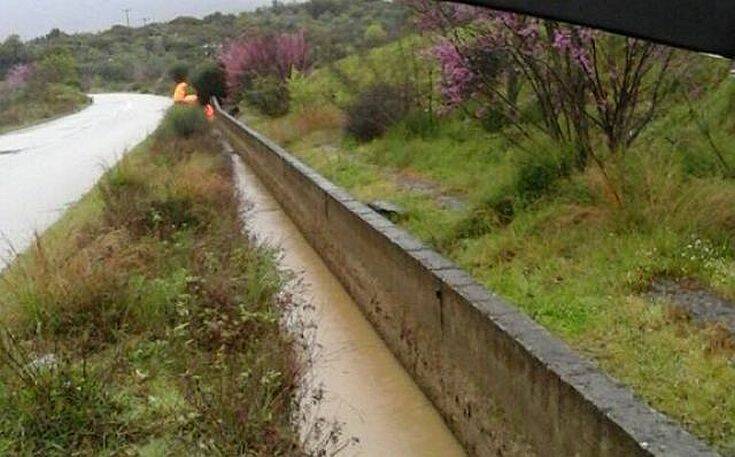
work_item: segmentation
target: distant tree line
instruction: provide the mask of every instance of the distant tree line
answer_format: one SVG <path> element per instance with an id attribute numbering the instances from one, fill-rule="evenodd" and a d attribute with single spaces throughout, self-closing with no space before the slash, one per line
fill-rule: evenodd
<path id="1" fill-rule="evenodd" d="M 367 47 L 378 46 L 398 37 L 402 32 L 408 10 L 396 3 L 379 0 L 313 0 L 305 3 L 295 4 L 276 3 L 271 7 L 264 7 L 252 12 L 237 14 L 214 13 L 202 19 L 182 16 L 167 23 L 156 23 L 137 28 L 115 26 L 105 32 L 69 34 L 57 29 L 44 36 L 24 43 L 18 36 L 11 36 L 0 45 L 0 81 L 13 66 L 37 60 L 51 48 L 61 48 L 69 51 L 77 63 L 81 82 L 84 87 L 102 90 L 133 90 L 163 93 L 169 91 L 168 70 L 177 63 L 185 63 L 193 70 L 215 61 L 221 45 L 242 36 L 263 33 L 305 33 L 310 45 L 310 57 L 316 62 L 333 61 Z"/>

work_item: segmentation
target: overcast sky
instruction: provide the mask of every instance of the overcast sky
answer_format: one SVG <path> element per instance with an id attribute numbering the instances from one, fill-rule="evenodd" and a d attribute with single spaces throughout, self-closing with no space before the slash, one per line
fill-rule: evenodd
<path id="1" fill-rule="evenodd" d="M 236 12 L 254 9 L 259 6 L 271 4 L 272 0 L 0 0 L 0 41 L 11 34 L 16 33 L 27 39 L 46 34 L 53 28 L 58 28 L 66 32 L 97 31 L 125 22 L 124 9 L 128 8 L 132 10 L 130 14 L 131 25 L 142 25 L 144 17 L 157 21 L 165 21 L 182 15 L 201 17 L 216 11 L 227 12 Z"/>

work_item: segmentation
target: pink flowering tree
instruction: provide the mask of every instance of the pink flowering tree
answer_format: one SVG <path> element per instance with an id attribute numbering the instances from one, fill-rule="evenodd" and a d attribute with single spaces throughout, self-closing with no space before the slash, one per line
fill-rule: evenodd
<path id="1" fill-rule="evenodd" d="M 234 40 L 226 44 L 220 52 L 219 59 L 224 68 L 228 90 L 231 97 L 236 98 L 240 96 L 244 90 L 249 90 L 256 78 L 270 78 L 285 83 L 294 71 L 306 71 L 310 64 L 310 49 L 303 32 L 289 34 L 245 36 Z"/>
<path id="2" fill-rule="evenodd" d="M 600 132 L 610 154 L 619 155 L 634 141 L 653 118 L 661 99 L 669 87 L 672 50 L 649 42 L 621 37 L 580 27 L 482 8 L 422 0 L 402 0 L 415 10 L 418 25 L 438 37 L 433 51 L 443 74 L 440 89 L 448 108 L 454 108 L 472 103 L 479 104 L 478 114 L 492 108 L 501 113 L 507 123 L 529 138 L 533 138 L 531 130 L 540 130 L 558 142 L 570 146 L 577 156 L 579 166 L 584 166 L 590 157 L 605 169 L 594 144 Z"/>
<path id="3" fill-rule="evenodd" d="M 34 68 L 33 64 L 19 64 L 12 67 L 8 72 L 5 79 L 6 87 L 11 91 L 19 89 L 26 86 L 33 76 L 35 68 Z"/>

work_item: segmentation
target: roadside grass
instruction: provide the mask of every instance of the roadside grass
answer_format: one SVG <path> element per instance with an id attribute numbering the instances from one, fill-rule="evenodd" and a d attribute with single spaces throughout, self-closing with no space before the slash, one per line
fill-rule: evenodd
<path id="1" fill-rule="evenodd" d="M 298 380 L 303 362 L 291 338 L 282 331 L 280 317 L 286 303 L 280 292 L 285 280 L 276 265 L 274 252 L 251 245 L 241 226 L 238 199 L 234 192 L 229 160 L 207 130 L 197 130 L 185 139 L 178 135 L 180 119 L 189 113 L 170 114 L 155 135 L 105 174 L 101 182 L 0 276 L 0 453 L 16 455 L 258 455 L 304 455 L 294 420 Z"/>
<path id="2" fill-rule="evenodd" d="M 91 103 L 91 99 L 83 93 L 79 89 L 59 84 L 51 84 L 39 91 L 27 89 L 11 95 L 9 97 L 0 99 L 0 134 L 13 130 L 30 126 L 34 124 L 72 113 Z"/>
<path id="3" fill-rule="evenodd" d="M 320 69 L 310 83 L 299 80 L 298 93 L 327 93 L 327 98 L 305 109 L 299 104 L 294 112 L 275 121 L 246 113 L 246 121 L 294 152 L 311 166 L 364 201 L 389 200 L 407 209 L 399 224 L 470 271 L 475 278 L 510 301 L 582 353 L 594 359 L 607 372 L 628 385 L 654 407 L 672 417 L 727 456 L 735 456 L 735 344 L 720 326 L 694 323 L 663 300 L 648 295 L 652 281 L 663 278 L 690 281 L 725 298 L 735 301 L 735 182 L 732 178 L 735 162 L 735 82 L 719 80 L 688 104 L 677 102 L 649 128 L 625 159 L 608 164 L 625 202 L 622 208 L 616 208 L 598 170 L 593 167 L 561 177 L 545 174 L 544 166 L 558 167 L 557 149 L 538 138 L 534 146 L 510 144 L 503 135 L 486 131 L 474 121 L 456 117 L 443 118 L 434 128 L 418 133 L 406 120 L 372 143 L 358 144 L 344 135 L 338 124 L 297 130 L 301 118 L 318 109 L 334 110 L 330 99 L 342 97 L 342 86 L 330 81 Z M 418 177 L 433 184 L 442 194 L 455 196 L 466 204 L 461 209 L 441 206 L 434 194 L 404 186 L 405 177 Z"/>

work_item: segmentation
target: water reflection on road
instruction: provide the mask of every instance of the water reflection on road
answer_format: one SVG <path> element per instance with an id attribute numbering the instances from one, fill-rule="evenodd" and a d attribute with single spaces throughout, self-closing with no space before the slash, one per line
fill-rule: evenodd
<path id="1" fill-rule="evenodd" d="M 10 259 L 9 245 L 20 251 L 27 246 L 34 233 L 42 231 L 58 219 L 68 205 L 76 201 L 95 184 L 106 168 L 114 164 L 124 153 L 140 142 L 155 129 L 170 103 L 167 98 L 149 95 L 129 94 L 93 94 L 94 104 L 78 113 L 27 129 L 0 136 L 0 260 Z"/>

